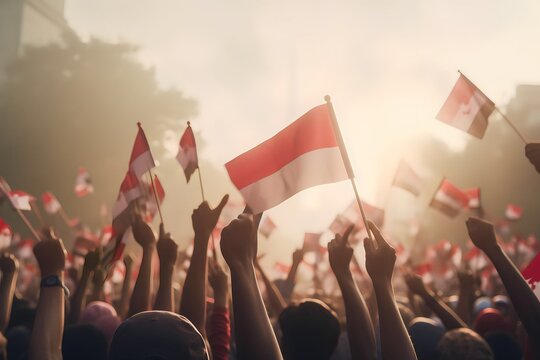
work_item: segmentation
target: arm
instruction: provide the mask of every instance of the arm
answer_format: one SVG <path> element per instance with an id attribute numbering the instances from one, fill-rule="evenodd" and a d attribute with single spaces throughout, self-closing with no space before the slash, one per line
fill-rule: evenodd
<path id="1" fill-rule="evenodd" d="M 169 311 L 174 312 L 174 303 L 172 287 L 172 282 L 173 272 L 177 257 L 178 251 L 178 246 L 171 237 L 169 233 L 165 233 L 162 222 L 160 225 L 160 233 L 159 240 L 157 243 L 157 250 L 160 263 L 160 268 L 159 275 L 160 279 L 159 286 L 156 296 L 154 307 L 155 310 Z"/>
<path id="2" fill-rule="evenodd" d="M 207 332 L 205 331 L 206 315 L 206 290 L 207 268 L 207 255 L 208 243 L 210 235 L 216 225 L 222 210 L 228 200 L 228 195 L 224 195 L 220 203 L 215 209 L 211 209 L 205 200 L 192 214 L 192 222 L 195 233 L 194 244 L 194 248 L 189 268 L 187 273 L 181 298 L 180 310 L 180 314 L 188 318 L 203 335 Z"/>
<path id="3" fill-rule="evenodd" d="M 53 287 L 42 287 L 40 293 L 30 342 L 29 357 L 30 360 L 57 360 L 62 359 L 62 355 L 61 346 L 63 334 L 64 320 L 64 288 L 57 286 Z M 66 253 L 62 241 L 56 238 L 49 229 L 43 234 L 45 238 L 34 247 L 34 253 L 39 265 L 42 278 L 50 276 L 58 276 L 63 283 L 64 277 L 65 257 Z"/>
<path id="4" fill-rule="evenodd" d="M 392 275 L 396 258 L 395 251 L 386 241 L 382 236 L 379 230 L 373 223 L 369 222 L 369 227 L 376 240 L 365 238 L 364 243 L 366 254 L 366 268 L 372 280 L 377 302 L 379 315 L 382 356 L 384 360 L 392 359 L 415 360 L 417 359 L 415 351 L 405 326 L 398 310 L 392 285 Z"/>
<path id="5" fill-rule="evenodd" d="M 466 328 L 467 326 L 459 316 L 446 304 L 435 296 L 432 292 L 427 289 L 420 276 L 410 273 L 405 276 L 406 284 L 411 292 L 420 296 L 428 307 L 441 319 L 447 330 L 457 329 L 462 327 Z"/>
<path id="6" fill-rule="evenodd" d="M 530 338 L 530 342 L 536 355 L 540 354 L 540 303 L 536 296 L 523 277 L 504 252 L 497 242 L 495 236 L 492 224 L 476 218 L 468 218 L 467 225 L 469 235 L 475 246 L 482 250 L 492 262 L 496 269 L 504 285 L 517 314 Z"/>
<path id="7" fill-rule="evenodd" d="M 296 276 L 298 268 L 303 259 L 304 253 L 305 253 L 303 249 L 298 249 L 294 251 L 292 259 L 292 264 L 286 280 L 292 285 L 293 285 L 293 287 L 296 282 Z"/>
<path id="8" fill-rule="evenodd" d="M 221 247 L 222 253 L 231 271 L 233 307 L 235 308 L 234 315 L 235 336 L 238 356 L 239 359 L 254 359 L 269 360 L 282 359 L 279 347 L 268 317 L 256 280 L 255 271 L 253 265 L 257 251 L 257 241 L 256 234 L 257 230 L 250 215 L 240 215 L 239 219 L 233 221 L 222 230 Z"/>
<path id="9" fill-rule="evenodd" d="M 227 360 L 229 355 L 231 334 L 230 329 L 230 321 L 228 308 L 229 296 L 229 288 L 227 275 L 218 263 L 211 262 L 209 268 L 209 281 L 214 292 L 214 307 L 209 320 L 208 331 L 208 339 L 212 354 L 213 360 Z"/>
<path id="10" fill-rule="evenodd" d="M 78 322 L 81 312 L 81 311 L 85 304 L 86 296 L 90 278 L 93 273 L 97 267 L 99 262 L 100 256 L 99 251 L 93 251 L 95 252 L 90 252 L 85 256 L 85 260 L 82 273 L 81 278 L 78 283 L 75 291 L 71 298 L 70 303 L 70 311 L 67 320 L 67 324 L 74 324 Z"/>
<path id="11" fill-rule="evenodd" d="M 117 311 L 118 314 L 121 319 L 125 319 L 127 314 L 129 305 L 130 297 L 130 288 L 132 276 L 133 262 L 133 258 L 129 254 L 124 256 L 125 271 L 125 275 L 122 286 L 120 303 L 119 303 Z"/>
<path id="12" fill-rule="evenodd" d="M 134 286 L 129 308 L 128 316 L 131 316 L 140 312 L 146 311 L 150 309 L 152 281 L 152 260 L 156 245 L 155 235 L 149 225 L 145 223 L 139 215 L 133 221 L 132 226 L 134 237 L 136 241 L 143 248 L 143 254 L 138 276 Z"/>
<path id="13" fill-rule="evenodd" d="M 457 308 L 457 313 L 463 321 L 467 324 L 472 324 L 472 309 L 474 302 L 474 293 L 475 289 L 474 284 L 475 280 L 473 275 L 470 270 L 463 269 L 458 272 L 459 286 L 459 294 Z"/>
<path id="14" fill-rule="evenodd" d="M 276 317 L 284 310 L 287 304 L 280 292 L 268 277 L 262 268 L 257 260 L 255 260 L 254 263 L 256 269 L 261 276 L 265 285 L 268 298 L 269 304 L 272 308 L 273 313 Z"/>
<path id="15" fill-rule="evenodd" d="M 19 264 L 17 259 L 12 254 L 2 254 L 0 257 L 0 270 L 2 274 L 2 279 L 0 283 L 0 332 L 4 334 L 9 322 L 15 289 L 19 270 Z"/>
<path id="16" fill-rule="evenodd" d="M 350 268 L 350 264 L 353 254 L 353 250 L 348 243 L 348 238 L 353 228 L 352 226 L 348 228 L 343 237 L 338 234 L 328 245 L 328 249 L 330 264 L 338 282 L 344 300 L 348 335 L 352 359 L 376 359 L 377 355 L 377 351 L 374 332 L 370 316 L 365 302 L 353 278 Z"/>

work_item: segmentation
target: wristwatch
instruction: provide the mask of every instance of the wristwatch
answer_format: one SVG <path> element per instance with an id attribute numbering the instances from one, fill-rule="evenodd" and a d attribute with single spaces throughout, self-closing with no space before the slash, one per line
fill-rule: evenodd
<path id="1" fill-rule="evenodd" d="M 62 281 L 59 276 L 55 275 L 51 275 L 45 277 L 41 279 L 40 287 L 59 287 L 63 288 L 66 296 L 69 296 L 70 293 L 69 290 Z"/>

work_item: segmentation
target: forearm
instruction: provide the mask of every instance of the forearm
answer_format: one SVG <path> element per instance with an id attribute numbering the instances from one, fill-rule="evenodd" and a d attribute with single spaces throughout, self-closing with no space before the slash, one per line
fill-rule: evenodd
<path id="1" fill-rule="evenodd" d="M 349 273 L 338 277 L 338 283 L 340 287 L 345 306 L 348 334 L 352 359 L 376 359 L 377 355 L 375 337 L 371 320 L 366 304 L 359 290 L 354 281 L 351 273 Z"/>
<path id="2" fill-rule="evenodd" d="M 204 236 L 199 239 L 195 239 L 195 245 L 189 268 L 187 272 L 181 299 L 180 310 L 180 314 L 188 318 L 202 334 L 205 334 L 206 308 L 206 290 L 207 268 L 207 258 L 208 236 Z"/>
<path id="3" fill-rule="evenodd" d="M 373 284 L 377 300 L 379 315 L 380 334 L 381 340 L 382 358 L 386 360 L 391 359 L 416 360 L 416 354 L 406 328 L 399 313 L 395 300 L 393 289 L 390 281 L 379 280 L 373 282 Z"/>
<path id="4" fill-rule="evenodd" d="M 266 274 L 261 267 L 257 265 L 256 267 L 262 277 L 266 290 L 268 298 L 269 303 L 272 308 L 274 314 L 277 316 L 280 314 L 287 305 L 287 304 L 283 297 L 279 291 L 266 275 Z"/>
<path id="5" fill-rule="evenodd" d="M 460 288 L 457 307 L 457 313 L 464 322 L 469 325 L 472 323 L 472 306 L 474 302 L 474 293 L 467 289 Z"/>
<path id="6" fill-rule="evenodd" d="M 140 312 L 146 311 L 150 309 L 150 304 L 152 281 L 152 257 L 155 249 L 155 245 L 152 245 L 143 250 L 143 256 L 139 272 L 133 291 L 128 312 L 128 316 L 131 316 Z"/>
<path id="7" fill-rule="evenodd" d="M 160 281 L 158 289 L 154 306 L 154 309 L 157 310 L 169 311 L 174 312 L 174 307 L 172 287 L 172 280 L 173 266 L 160 266 Z"/>
<path id="8" fill-rule="evenodd" d="M 131 268 L 126 268 L 126 272 L 123 283 L 122 287 L 120 303 L 119 303 L 117 311 L 118 315 L 123 319 L 126 317 L 128 310 L 130 299 L 130 288 L 131 284 L 132 274 Z"/>
<path id="9" fill-rule="evenodd" d="M 8 325 L 11 313 L 12 304 L 18 275 L 18 270 L 14 270 L 16 271 L 10 273 L 6 272 L 2 274 L 2 280 L 0 284 L 0 332 L 4 334 Z"/>
<path id="10" fill-rule="evenodd" d="M 447 305 L 437 298 L 431 294 L 426 294 L 422 296 L 422 298 L 427 306 L 438 316 L 448 331 L 449 330 L 460 328 L 467 328 L 466 323 Z"/>
<path id="11" fill-rule="evenodd" d="M 70 303 L 70 311 L 67 317 L 67 324 L 76 324 L 80 316 L 81 311 L 84 306 L 86 294 L 90 277 L 90 273 L 84 271 L 72 297 Z"/>
<path id="12" fill-rule="evenodd" d="M 62 341 L 64 322 L 64 289 L 60 287 L 45 287 L 41 288 L 34 324 L 32 331 L 30 344 L 29 355 L 29 360 L 57 360 L 62 359 L 61 345 Z M 61 278 L 63 281 L 63 274 Z"/>
<path id="13" fill-rule="evenodd" d="M 295 284 L 296 280 L 296 276 L 299 265 L 299 262 L 293 262 L 293 263 L 287 277 L 286 281 L 292 284 Z"/>
<path id="14" fill-rule="evenodd" d="M 254 268 L 250 265 L 247 269 L 237 270 L 231 270 L 233 305 L 236 310 L 234 313 L 235 327 L 235 336 L 237 347 L 238 359 L 254 359 L 269 360 L 282 359 L 278 344 L 270 323 L 256 280 Z"/>

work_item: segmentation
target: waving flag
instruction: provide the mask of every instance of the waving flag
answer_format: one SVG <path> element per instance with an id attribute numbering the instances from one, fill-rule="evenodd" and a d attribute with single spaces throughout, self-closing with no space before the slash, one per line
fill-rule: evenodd
<path id="1" fill-rule="evenodd" d="M 13 233 L 11 228 L 1 217 L 0 219 L 0 251 L 1 251 L 9 247 L 11 243 Z"/>
<path id="2" fill-rule="evenodd" d="M 61 208 L 61 206 L 59 202 L 54 195 L 50 192 L 46 192 L 41 195 L 41 197 L 42 203 L 45 211 L 49 214 L 56 214 Z"/>
<path id="3" fill-rule="evenodd" d="M 113 220 L 117 217 L 128 208 L 129 204 L 143 195 L 141 188 L 140 183 L 136 175 L 132 172 L 128 171 L 125 176 L 121 184 L 119 192 L 116 203 L 113 207 L 112 212 Z"/>
<path id="4" fill-rule="evenodd" d="M 179 150 L 176 158 L 182 167 L 184 171 L 186 178 L 187 182 L 189 182 L 191 176 L 195 171 L 198 167 L 198 159 L 195 138 L 191 127 L 188 121 L 188 126 L 180 140 L 179 146 Z"/>
<path id="5" fill-rule="evenodd" d="M 141 178 L 144 173 L 155 167 L 155 163 L 152 155 L 150 149 L 147 139 L 141 125 L 141 123 L 137 123 L 138 127 L 138 132 L 135 139 L 129 163 L 129 169 L 137 178 Z"/>
<path id="6" fill-rule="evenodd" d="M 154 217 L 158 212 L 158 206 L 155 196 L 150 195 L 147 196 L 147 200 L 146 204 L 148 213 L 148 218 L 149 222 L 153 221 Z M 156 190 L 156 194 L 160 206 L 163 202 L 165 197 L 165 191 L 157 175 L 154 175 L 154 183 Z M 150 183 L 149 188 L 150 194 L 154 194 L 153 193 L 152 185 Z"/>
<path id="7" fill-rule="evenodd" d="M 431 207 L 435 208 L 452 218 L 458 215 L 462 210 L 468 206 L 469 198 L 466 193 L 445 179 L 443 179 L 430 204 Z"/>
<path id="8" fill-rule="evenodd" d="M 480 198 L 480 189 L 481 188 L 477 187 L 476 188 L 472 188 L 464 190 L 464 191 L 467 195 L 469 198 L 468 207 L 472 209 L 477 209 L 481 207 Z"/>
<path id="9" fill-rule="evenodd" d="M 87 170 L 83 167 L 80 167 L 75 181 L 74 192 L 79 197 L 83 197 L 88 195 L 94 192 L 94 188 L 89 174 Z"/>
<path id="10" fill-rule="evenodd" d="M 540 253 L 538 253 L 529 264 L 522 272 L 522 274 L 525 279 L 529 284 L 533 290 L 538 299 L 540 299 L 540 287 L 537 286 L 538 282 L 540 282 Z"/>
<path id="11" fill-rule="evenodd" d="M 401 188 L 407 191 L 416 196 L 419 196 L 421 191 L 422 185 L 422 181 L 416 173 L 406 161 L 402 159 L 400 162 L 392 183 L 393 186 Z"/>
<path id="12" fill-rule="evenodd" d="M 512 204 L 508 204 L 506 208 L 505 215 L 508 220 L 510 220 L 515 221 L 520 219 L 522 215 L 523 211 L 524 210 L 520 207 L 516 205 Z"/>
<path id="13" fill-rule="evenodd" d="M 489 117 L 495 108 L 494 103 L 488 98 L 466 77 L 462 73 L 460 76 L 446 101 L 435 118 L 439 120 L 481 139 L 483 137 L 487 127 Z"/>
<path id="14" fill-rule="evenodd" d="M 35 198 L 31 195 L 24 192 L 20 190 L 14 190 L 16 191 L 12 191 L 8 192 L 8 196 L 11 203 L 14 208 L 20 210 L 31 211 L 31 206 L 30 202 L 35 200 Z"/>
<path id="15" fill-rule="evenodd" d="M 302 190 L 318 185 L 336 182 L 348 179 L 349 175 L 340 151 L 338 135 L 334 129 L 329 106 L 325 104 L 312 109 L 273 137 L 229 162 L 225 166 L 234 185 L 239 189 L 247 203 L 255 214 L 276 206 Z"/>

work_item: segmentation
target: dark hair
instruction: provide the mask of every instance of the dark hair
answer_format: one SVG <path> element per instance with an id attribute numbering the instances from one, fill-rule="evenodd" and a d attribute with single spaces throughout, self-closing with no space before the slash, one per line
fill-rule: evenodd
<path id="1" fill-rule="evenodd" d="M 85 325 L 73 325 L 66 327 L 63 338 L 62 347 L 63 360 L 107 360 L 107 342 L 104 334 L 92 325 L 83 324 Z"/>
<path id="2" fill-rule="evenodd" d="M 437 348 L 440 360 L 453 360 L 457 359 L 464 360 L 494 360 L 493 354 L 488 344 L 475 332 L 469 329 L 461 328 L 447 332 L 440 341 Z"/>
<path id="3" fill-rule="evenodd" d="M 282 344 L 284 357 L 287 359 L 299 360 L 308 359 L 318 360 L 319 359 L 329 359 L 337 345 L 340 333 L 340 325 L 336 314 L 325 304 L 319 300 L 311 299 L 307 299 L 298 304 L 291 305 L 284 310 L 279 317 L 279 323 L 282 333 Z"/>
<path id="4" fill-rule="evenodd" d="M 17 326 L 13 327 L 6 332 L 7 345 L 7 349 L 8 360 L 26 360 L 28 357 L 28 350 L 30 346 L 31 331 L 27 327 L 23 326 Z"/>
<path id="5" fill-rule="evenodd" d="M 492 351 L 494 355 L 494 360 L 517 359 L 521 359 L 523 355 L 519 345 L 513 337 L 506 332 L 500 331 L 493 331 L 495 332 L 490 332 L 485 335 L 485 339 Z"/>

